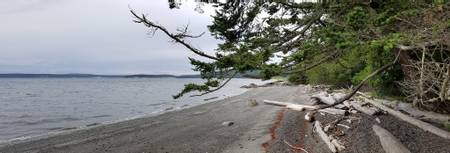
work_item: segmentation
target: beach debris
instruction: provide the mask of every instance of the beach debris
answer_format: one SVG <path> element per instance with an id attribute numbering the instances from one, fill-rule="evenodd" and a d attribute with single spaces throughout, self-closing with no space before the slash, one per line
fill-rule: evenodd
<path id="1" fill-rule="evenodd" d="M 337 99 L 339 99 L 345 96 L 345 94 L 338 93 L 334 94 L 330 94 L 326 92 L 319 92 L 319 93 L 312 96 L 311 97 L 312 101 L 313 101 L 326 104 L 331 105 L 337 102 Z"/>
<path id="2" fill-rule="evenodd" d="M 378 117 L 374 119 L 376 120 L 375 121 L 379 124 L 381 123 L 381 121 Z"/>
<path id="3" fill-rule="evenodd" d="M 283 140 L 285 144 L 289 146 L 290 148 L 298 150 L 301 150 L 307 153 L 309 152 L 303 148 L 294 146 L 289 143 L 285 140 Z"/>
<path id="4" fill-rule="evenodd" d="M 380 112 L 380 110 L 374 107 L 365 107 L 368 105 L 364 105 L 353 101 L 351 102 L 349 102 L 351 106 L 355 109 L 368 115 L 374 115 Z"/>
<path id="5" fill-rule="evenodd" d="M 343 124 L 336 124 L 339 126 L 343 127 L 347 129 L 351 129 L 349 128 L 351 127 Z"/>
<path id="6" fill-rule="evenodd" d="M 223 126 L 230 126 L 234 125 L 234 122 L 230 121 L 225 121 L 227 122 L 223 122 L 222 125 Z"/>
<path id="7" fill-rule="evenodd" d="M 173 108 L 175 107 L 170 107 L 168 108 L 167 108 L 163 111 L 167 111 L 175 109 Z"/>
<path id="8" fill-rule="evenodd" d="M 314 110 L 318 108 L 318 106 L 305 105 L 282 102 L 270 100 L 263 100 L 265 104 L 266 104 L 285 107 L 292 110 L 299 111 L 310 110 Z M 346 110 L 330 108 L 324 108 L 326 109 L 321 109 L 317 111 L 321 112 L 336 115 L 344 115 L 348 112 Z"/>
<path id="9" fill-rule="evenodd" d="M 256 88 L 259 86 L 254 83 L 251 83 L 248 85 L 241 86 L 241 88 Z"/>
<path id="10" fill-rule="evenodd" d="M 255 99 L 251 99 L 248 101 L 248 105 L 252 107 L 258 106 L 259 104 Z"/>
<path id="11" fill-rule="evenodd" d="M 306 112 L 305 119 L 306 120 L 310 122 L 314 121 L 314 112 L 308 112 L 307 114 Z"/>
<path id="12" fill-rule="evenodd" d="M 216 97 L 212 97 L 204 99 L 204 101 L 207 101 L 219 98 L 220 97 L 214 96 Z"/>
<path id="13" fill-rule="evenodd" d="M 398 118 L 424 130 L 432 133 L 436 135 L 446 139 L 450 139 L 450 132 L 444 130 L 434 126 L 430 124 L 417 119 L 402 113 L 398 111 L 396 111 L 382 104 L 364 97 L 366 102 L 368 102 L 374 106 L 375 106 L 382 110 L 387 112 L 392 115 Z"/>
<path id="14" fill-rule="evenodd" d="M 327 145 L 331 152 L 335 153 L 339 150 L 337 150 L 335 145 L 332 144 L 334 143 L 331 143 L 330 137 L 324 132 L 321 124 L 319 121 L 315 121 L 314 124 L 314 130 L 319 136 L 326 145 Z"/>
<path id="15" fill-rule="evenodd" d="M 380 141 L 382 146 L 386 153 L 411 153 L 402 143 L 389 132 L 385 129 L 377 125 L 373 125 L 373 130 L 378 137 Z"/>
<path id="16" fill-rule="evenodd" d="M 340 143 L 337 139 L 332 139 L 331 142 L 336 148 L 338 151 L 341 151 L 345 150 L 345 146 Z"/>
<path id="17" fill-rule="evenodd" d="M 352 109 L 351 108 L 350 113 L 355 114 L 359 113 L 358 112 L 357 110 Z"/>

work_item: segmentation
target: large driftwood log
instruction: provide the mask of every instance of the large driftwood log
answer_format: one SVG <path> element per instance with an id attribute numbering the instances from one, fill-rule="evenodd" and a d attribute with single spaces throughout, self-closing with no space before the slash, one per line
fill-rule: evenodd
<path id="1" fill-rule="evenodd" d="M 382 104 L 370 99 L 366 98 L 365 97 L 365 101 L 370 103 L 375 106 L 381 109 L 398 118 L 409 123 L 418 127 L 424 130 L 432 133 L 436 135 L 446 139 L 450 139 L 450 132 L 440 129 L 430 124 L 414 118 L 400 112 L 387 107 Z"/>
<path id="2" fill-rule="evenodd" d="M 271 100 L 264 100 L 265 105 L 266 104 L 279 106 L 286 107 L 286 108 L 298 111 L 310 110 L 314 110 L 318 108 L 318 106 L 303 105 L 299 104 L 295 104 L 284 102 L 275 101 Z M 346 110 L 337 109 L 329 108 L 325 108 L 327 109 L 322 109 L 318 111 L 321 112 L 322 112 L 335 115 L 344 115 L 346 114 Z"/>
<path id="3" fill-rule="evenodd" d="M 349 102 L 352 107 L 359 111 L 369 115 L 374 115 L 380 111 L 378 110 L 373 108 L 365 107 L 358 103 L 353 101 L 354 102 Z"/>
<path id="4" fill-rule="evenodd" d="M 386 130 L 377 125 L 373 125 L 373 130 L 377 136 L 378 136 L 382 146 L 386 153 L 411 153 L 403 144 L 390 133 Z"/>
<path id="5" fill-rule="evenodd" d="M 336 153 L 337 151 L 336 147 L 334 146 L 327 134 L 323 131 L 321 123 L 319 121 L 315 121 L 314 124 L 314 128 L 316 132 L 320 137 L 323 141 L 333 153 Z"/>
<path id="6" fill-rule="evenodd" d="M 319 93 L 312 96 L 311 95 L 311 99 L 319 102 L 322 103 L 329 105 L 332 105 L 338 101 L 338 100 L 343 98 L 344 96 L 345 98 L 345 94 L 341 93 L 339 93 L 329 94 L 325 92 L 321 92 Z"/>
<path id="7" fill-rule="evenodd" d="M 404 111 L 408 113 L 412 116 L 421 120 L 424 120 L 428 122 L 434 122 L 432 123 L 442 124 L 449 123 L 450 121 L 450 115 L 444 114 L 434 113 L 436 112 L 425 111 L 419 110 L 413 107 L 411 103 L 404 103 L 400 102 L 396 105 L 395 109 Z"/>

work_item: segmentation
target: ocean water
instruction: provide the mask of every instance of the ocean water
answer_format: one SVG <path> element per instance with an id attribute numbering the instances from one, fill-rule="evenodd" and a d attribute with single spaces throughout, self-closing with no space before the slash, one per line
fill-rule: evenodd
<path id="1" fill-rule="evenodd" d="M 217 92 L 200 97 L 192 97 L 186 96 L 180 99 L 175 100 L 171 97 L 182 89 L 185 83 L 194 82 L 200 82 L 200 79 L 155 78 L 50 78 L 10 79 L 0 79 L 0 143 L 42 135 L 54 132 L 58 132 L 83 128 L 144 116 L 150 116 L 170 111 L 186 108 L 246 92 L 246 89 L 238 88 L 244 84 L 255 83 L 261 83 L 261 81 L 252 79 L 234 79 L 225 87 Z M 217 99 L 206 101 L 204 100 L 213 97 L 218 97 Z"/>

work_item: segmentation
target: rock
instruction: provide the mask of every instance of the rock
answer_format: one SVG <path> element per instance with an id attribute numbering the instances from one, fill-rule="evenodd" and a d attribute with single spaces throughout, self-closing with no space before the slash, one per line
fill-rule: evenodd
<path id="1" fill-rule="evenodd" d="M 227 122 L 223 122 L 222 125 L 223 126 L 230 126 L 234 125 L 234 122 L 230 121 L 225 121 Z"/>
<path id="2" fill-rule="evenodd" d="M 213 97 L 204 99 L 204 101 L 207 101 L 219 98 L 220 97 L 215 96 L 217 97 Z"/>
<path id="3" fill-rule="evenodd" d="M 248 103 L 249 106 L 254 107 L 259 105 L 259 103 L 254 99 L 250 99 Z"/>
<path id="4" fill-rule="evenodd" d="M 251 83 L 248 85 L 241 86 L 241 88 L 256 88 L 259 86 L 253 83 Z"/>

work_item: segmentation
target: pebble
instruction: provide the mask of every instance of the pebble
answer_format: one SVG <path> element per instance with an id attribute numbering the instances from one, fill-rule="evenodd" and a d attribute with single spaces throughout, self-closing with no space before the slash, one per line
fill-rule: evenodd
<path id="1" fill-rule="evenodd" d="M 224 122 L 221 124 L 224 126 L 231 126 L 235 123 L 234 122 L 228 121 Z"/>

